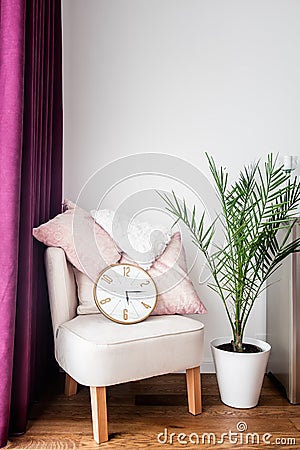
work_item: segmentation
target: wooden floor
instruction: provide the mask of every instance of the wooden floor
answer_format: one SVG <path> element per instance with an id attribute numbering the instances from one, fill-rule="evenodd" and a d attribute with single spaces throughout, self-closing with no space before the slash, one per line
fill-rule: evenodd
<path id="1" fill-rule="evenodd" d="M 256 408 L 248 410 L 233 409 L 222 404 L 219 398 L 215 376 L 211 374 L 202 374 L 203 414 L 195 417 L 187 413 L 187 402 L 184 374 L 173 374 L 108 388 L 109 441 L 101 445 L 100 449 L 177 449 L 181 448 L 246 449 L 276 448 L 293 449 L 300 449 L 300 406 L 290 405 L 284 395 L 269 378 L 265 378 L 260 404 Z M 82 386 L 76 396 L 68 398 L 63 395 L 62 382 L 32 407 L 27 434 L 16 438 L 12 438 L 6 448 L 12 449 L 95 449 L 100 447 L 93 441 L 89 397 L 89 390 Z M 164 443 L 165 435 L 161 436 L 161 444 L 157 440 L 158 433 L 164 433 L 164 429 L 168 429 L 168 443 Z M 231 443 L 228 436 L 224 436 L 224 443 L 220 442 L 222 433 L 229 433 L 230 430 L 238 435 L 231 435 Z M 181 432 L 188 436 L 181 436 L 181 440 L 187 440 L 187 444 L 178 443 L 177 437 Z M 210 445 L 204 433 L 212 433 Z M 175 433 L 172 445 L 170 441 L 170 433 Z M 262 442 L 264 434 L 267 443 Z M 243 427 L 247 427 L 247 431 L 242 431 Z M 204 436 L 206 443 L 201 443 Z M 289 443 L 289 438 L 296 441 Z"/>

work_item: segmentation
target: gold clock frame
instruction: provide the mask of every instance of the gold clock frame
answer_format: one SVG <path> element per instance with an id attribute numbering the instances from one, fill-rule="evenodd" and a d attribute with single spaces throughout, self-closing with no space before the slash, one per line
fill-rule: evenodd
<path id="1" fill-rule="evenodd" d="M 151 314 L 154 310 L 156 306 L 158 298 L 158 293 L 156 284 L 150 274 L 144 269 L 137 265 L 129 263 L 116 263 L 108 266 L 102 270 L 94 283 L 93 293 L 94 297 L 94 300 L 99 311 L 106 317 L 113 322 L 125 325 L 131 325 L 137 323 L 139 323 L 147 319 Z M 118 267 L 120 266 L 133 267 L 138 269 L 142 271 L 146 274 L 148 278 L 150 278 L 153 283 L 155 290 L 155 302 L 153 307 L 149 313 L 141 319 L 134 321 L 130 322 L 126 322 L 118 320 L 113 318 L 104 311 L 101 306 L 97 298 L 96 292 L 97 290 L 97 286 L 100 279 L 105 272 L 111 268 L 116 266 Z"/>

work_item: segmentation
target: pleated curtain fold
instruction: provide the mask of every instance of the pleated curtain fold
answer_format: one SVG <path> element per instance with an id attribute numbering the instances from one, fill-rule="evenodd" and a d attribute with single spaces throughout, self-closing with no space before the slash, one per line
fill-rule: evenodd
<path id="1" fill-rule="evenodd" d="M 61 211 L 62 189 L 62 83 L 61 10 L 60 0 L 1 0 L 0 7 L 0 446 L 6 445 L 9 433 L 18 434 L 26 430 L 27 414 L 31 399 L 42 384 L 52 365 L 52 335 L 43 261 L 44 248 L 32 239 L 32 228 L 48 220 Z"/>

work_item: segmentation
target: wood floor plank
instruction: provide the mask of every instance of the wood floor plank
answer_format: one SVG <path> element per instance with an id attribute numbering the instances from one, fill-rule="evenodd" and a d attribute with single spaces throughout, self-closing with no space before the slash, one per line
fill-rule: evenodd
<path id="1" fill-rule="evenodd" d="M 79 386 L 78 395 L 70 397 L 63 396 L 63 388 L 59 382 L 37 402 L 33 406 L 30 412 L 27 434 L 16 438 L 11 438 L 6 448 L 19 450 L 26 449 L 117 449 L 167 449 L 198 448 L 258 450 L 264 448 L 273 448 L 295 449 L 300 448 L 300 405 L 290 405 L 283 392 L 267 377 L 265 378 L 260 402 L 256 408 L 246 410 L 230 408 L 222 403 L 219 397 L 215 374 L 202 374 L 203 414 L 194 417 L 188 413 L 185 379 L 185 374 L 173 374 L 107 388 L 108 417 L 109 425 L 109 441 L 98 446 L 93 439 L 89 392 L 88 388 Z M 197 446 L 191 442 L 182 445 L 176 440 L 181 433 L 185 433 L 187 439 L 199 437 L 200 442 Z M 227 436 L 222 443 L 219 442 L 223 433 L 230 433 L 238 433 L 239 442 L 232 444 Z M 163 444 L 158 442 L 158 436 L 161 432 L 161 439 L 165 439 L 165 429 L 167 429 L 167 443 Z M 246 444 L 247 432 L 250 440 L 258 437 L 260 441 Z M 248 429 L 242 432 L 238 430 L 241 421 Z M 269 444 L 262 441 L 265 434 L 269 435 Z M 213 436 L 216 442 L 212 442 Z M 175 433 L 172 438 L 171 433 Z"/>

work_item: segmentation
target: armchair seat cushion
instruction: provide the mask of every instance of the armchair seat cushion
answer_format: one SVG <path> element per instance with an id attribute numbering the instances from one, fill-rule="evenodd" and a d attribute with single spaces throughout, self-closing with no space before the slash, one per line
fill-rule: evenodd
<path id="1" fill-rule="evenodd" d="M 55 344 L 56 359 L 61 367 L 72 377 L 81 384 L 89 386 L 106 386 L 150 377 L 183 370 L 199 366 L 203 358 L 204 325 L 197 320 L 179 315 L 151 316 L 141 323 L 126 325 L 114 323 L 102 315 L 91 314 L 78 316 L 60 325 L 56 331 Z"/>

